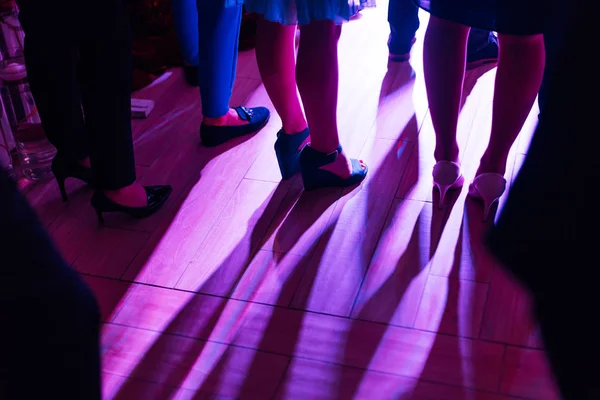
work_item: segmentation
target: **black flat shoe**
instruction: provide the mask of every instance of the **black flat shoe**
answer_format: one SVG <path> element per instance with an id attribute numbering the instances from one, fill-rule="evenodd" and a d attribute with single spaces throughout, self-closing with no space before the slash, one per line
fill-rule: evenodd
<path id="1" fill-rule="evenodd" d="M 261 129 L 268 123 L 270 116 L 270 111 L 264 107 L 246 108 L 241 106 L 233 108 L 242 120 L 248 121 L 247 124 L 235 126 L 215 126 L 202 123 L 200 129 L 201 140 L 203 145 L 209 147 L 214 147 L 225 143 L 236 138 L 257 132 Z"/>
<path id="2" fill-rule="evenodd" d="M 118 212 L 126 214 L 135 218 L 145 218 L 155 213 L 161 208 L 172 193 L 172 187 L 169 185 L 164 185 L 162 186 L 145 186 L 147 197 L 147 206 L 143 207 L 129 207 L 116 203 L 111 200 L 101 191 L 96 191 L 91 199 L 91 203 L 94 208 L 95 209 L 100 223 L 104 223 L 103 213 L 110 212 Z"/>
<path id="3" fill-rule="evenodd" d="M 67 178 L 74 178 L 83 181 L 89 185 L 93 186 L 94 184 L 93 174 L 91 168 L 86 167 L 76 162 L 72 163 L 68 162 L 58 154 L 53 160 L 51 168 L 60 190 L 61 195 L 64 202 L 68 201 L 67 195 L 65 187 L 65 182 Z"/>

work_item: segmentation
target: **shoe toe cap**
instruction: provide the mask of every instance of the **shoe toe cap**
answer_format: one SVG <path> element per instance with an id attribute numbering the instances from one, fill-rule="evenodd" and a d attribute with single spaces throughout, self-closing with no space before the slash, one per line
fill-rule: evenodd
<path id="1" fill-rule="evenodd" d="M 251 123 L 263 123 L 267 121 L 270 117 L 270 112 L 268 108 L 264 107 L 254 107 L 249 109 L 252 113 Z"/>

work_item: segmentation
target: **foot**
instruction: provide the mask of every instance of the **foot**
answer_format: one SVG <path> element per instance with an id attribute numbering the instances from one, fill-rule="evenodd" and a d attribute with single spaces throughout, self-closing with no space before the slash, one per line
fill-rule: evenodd
<path id="1" fill-rule="evenodd" d="M 483 203 L 483 222 L 487 222 L 493 211 L 493 206 L 498 204 L 500 198 L 505 192 L 507 183 L 505 179 L 501 174 L 493 173 L 483 173 L 477 175 L 469 187 L 468 193 L 470 197 L 479 200 Z"/>
<path id="2" fill-rule="evenodd" d="M 119 190 L 109 191 L 103 191 L 106 197 L 113 202 L 123 206 L 135 208 L 146 207 L 148 204 L 148 198 L 146 190 L 144 187 L 135 183 Z"/>
<path id="3" fill-rule="evenodd" d="M 262 129 L 268 122 L 270 117 L 270 113 L 268 109 L 264 107 L 255 107 L 251 108 L 239 107 L 235 107 L 227 112 L 224 116 L 217 118 L 204 118 L 200 128 L 200 136 L 203 145 L 207 147 L 214 147 L 243 136 L 255 133 Z"/>
<path id="4" fill-rule="evenodd" d="M 455 140 L 453 144 L 443 144 L 438 141 L 434 150 L 434 157 L 437 163 L 448 162 L 456 164 L 460 166 L 461 165 L 460 158 L 460 149 L 458 144 Z"/>
<path id="5" fill-rule="evenodd" d="M 343 179 L 347 179 L 353 174 L 351 159 L 347 157 L 345 153 L 343 152 L 337 155 L 337 157 L 335 161 L 320 168 L 336 175 Z M 358 160 L 363 170 L 366 169 L 366 165 L 363 160 Z"/>
<path id="6" fill-rule="evenodd" d="M 450 191 L 462 188 L 464 180 L 461 170 L 461 166 L 458 162 L 444 161 L 438 161 L 433 168 L 433 181 L 434 187 L 438 189 L 439 193 L 439 208 L 443 208 L 446 194 Z"/>
<path id="7" fill-rule="evenodd" d="M 485 153 L 480 162 L 476 175 L 477 176 L 488 173 L 498 174 L 503 176 L 506 171 L 506 157 L 502 157 L 500 161 L 492 157 L 488 157 Z"/>
<path id="8" fill-rule="evenodd" d="M 336 150 L 327 153 L 316 150 L 309 145 L 301 151 L 299 162 L 303 183 L 305 190 L 314 190 L 329 187 L 351 187 L 359 184 L 365 179 L 369 169 L 363 161 L 346 157 L 341 146 L 338 146 Z"/>
<path id="9" fill-rule="evenodd" d="M 204 117 L 202 123 L 206 125 L 213 126 L 237 126 L 246 125 L 250 121 L 242 119 L 236 110 L 232 108 L 230 108 L 227 113 L 223 116 L 216 118 L 212 118 Z"/>
<path id="10" fill-rule="evenodd" d="M 111 191 L 96 191 L 91 199 L 91 203 L 95 210 L 101 225 L 104 221 L 103 214 L 115 212 L 126 214 L 136 218 L 145 218 L 157 212 L 166 202 L 172 192 L 172 187 L 169 185 L 149 186 L 143 187 L 138 184 L 134 184 L 119 190 Z"/>
<path id="11" fill-rule="evenodd" d="M 499 54 L 499 43 L 497 37 L 494 35 L 490 35 L 490 40 L 487 45 L 482 49 L 478 51 L 468 53 L 467 58 L 467 70 L 473 69 L 486 64 L 493 64 L 497 63 L 498 58 Z"/>

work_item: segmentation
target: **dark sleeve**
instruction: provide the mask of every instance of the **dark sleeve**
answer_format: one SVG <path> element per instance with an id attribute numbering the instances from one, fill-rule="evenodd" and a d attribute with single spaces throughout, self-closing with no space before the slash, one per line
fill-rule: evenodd
<path id="1" fill-rule="evenodd" d="M 5 175 L 0 173 L 0 314 L 2 321 L 0 332 L 0 399 L 30 398 L 35 399 L 48 398 L 100 400 L 101 389 L 99 336 L 100 332 L 100 319 L 99 308 L 93 295 L 75 272 L 65 263 L 32 209 L 11 180 Z"/>

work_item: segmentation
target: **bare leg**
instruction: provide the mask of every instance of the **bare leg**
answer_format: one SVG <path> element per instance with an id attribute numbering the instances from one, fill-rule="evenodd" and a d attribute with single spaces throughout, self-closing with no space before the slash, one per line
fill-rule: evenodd
<path id="1" fill-rule="evenodd" d="M 436 138 L 435 157 L 436 161 L 446 161 L 459 162 L 459 149 L 457 141 L 457 128 L 466 63 L 466 48 L 470 28 L 465 26 L 431 16 L 424 40 L 424 74 L 431 116 Z"/>
<path id="2" fill-rule="evenodd" d="M 499 34 L 500 54 L 495 84 L 492 125 L 490 141 L 481 161 L 478 174 L 490 172 L 504 174 L 509 151 L 521 130 L 525 121 L 529 114 L 539 90 L 543 76 L 545 61 L 545 53 L 543 35 L 518 36 Z"/>
<path id="3" fill-rule="evenodd" d="M 256 50 L 257 61 L 263 83 L 268 94 L 282 120 L 284 132 L 288 134 L 303 132 L 307 126 L 297 88 L 296 80 L 295 38 L 297 26 L 288 26 L 273 22 L 267 21 L 261 18 L 258 23 L 257 31 Z"/>
<path id="4" fill-rule="evenodd" d="M 298 86 L 303 103 L 311 135 L 311 141 L 310 146 L 317 151 L 324 153 L 333 153 L 340 144 L 337 121 L 337 106 L 339 79 L 338 56 L 338 42 L 341 32 L 341 26 L 337 25 L 330 21 L 314 21 L 301 27 L 301 37 L 298 55 L 296 75 Z M 351 174 L 351 166 L 350 161 L 343 152 L 335 161 L 323 168 L 343 178 L 348 178 Z"/>

